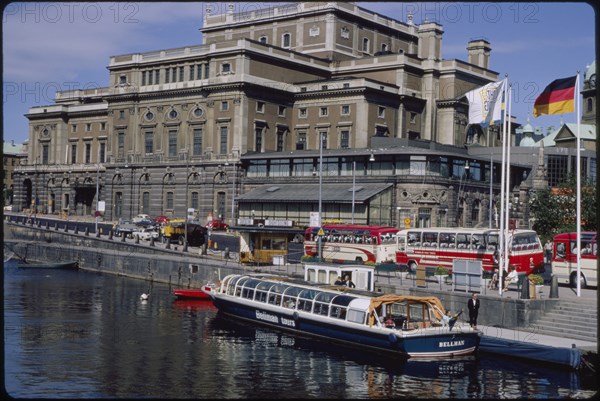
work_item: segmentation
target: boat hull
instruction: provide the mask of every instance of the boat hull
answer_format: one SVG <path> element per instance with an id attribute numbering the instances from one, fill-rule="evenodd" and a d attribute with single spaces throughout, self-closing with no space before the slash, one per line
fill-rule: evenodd
<path id="1" fill-rule="evenodd" d="M 210 298 L 208 294 L 211 290 L 210 286 L 206 286 L 202 289 L 175 289 L 174 294 L 177 299 L 198 300 L 209 300 Z"/>
<path id="2" fill-rule="evenodd" d="M 426 330 L 413 330 L 411 334 L 398 330 L 375 330 L 367 326 L 343 322 L 332 322 L 331 319 L 321 318 L 310 313 L 279 308 L 261 308 L 257 302 L 240 302 L 238 298 L 212 293 L 211 297 L 215 306 L 222 312 L 231 316 L 280 329 L 342 342 L 346 344 L 388 353 L 394 353 L 405 357 L 416 358 L 431 358 L 448 357 L 471 354 L 476 351 L 480 339 L 478 333 L 473 331 L 464 333 L 457 330 L 453 333 L 441 328 L 437 328 Z"/>

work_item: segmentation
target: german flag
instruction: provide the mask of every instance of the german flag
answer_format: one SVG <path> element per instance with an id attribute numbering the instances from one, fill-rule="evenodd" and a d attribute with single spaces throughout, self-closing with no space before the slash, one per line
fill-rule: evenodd
<path id="1" fill-rule="evenodd" d="M 574 100 L 576 80 L 577 76 L 570 77 L 561 79 L 557 79 L 548 85 L 535 101 L 534 105 L 533 116 L 537 117 L 544 114 L 560 114 L 574 111 Z"/>

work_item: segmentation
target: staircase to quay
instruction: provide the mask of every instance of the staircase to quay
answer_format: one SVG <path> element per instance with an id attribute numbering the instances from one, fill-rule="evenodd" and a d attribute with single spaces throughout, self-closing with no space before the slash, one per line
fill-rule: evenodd
<path id="1" fill-rule="evenodd" d="M 592 342 L 597 342 L 597 324 L 598 312 L 596 300 L 592 299 L 582 299 L 578 300 L 560 300 L 551 311 L 547 312 L 532 324 L 531 331 L 536 333 L 568 339 L 575 339 Z"/>

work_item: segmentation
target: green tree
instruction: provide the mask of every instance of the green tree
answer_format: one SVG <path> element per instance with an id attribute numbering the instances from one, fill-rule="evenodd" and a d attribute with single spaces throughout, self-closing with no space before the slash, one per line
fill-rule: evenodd
<path id="1" fill-rule="evenodd" d="M 577 230 L 576 209 L 577 211 L 576 186 L 576 181 L 573 176 L 570 176 L 553 191 L 549 188 L 536 191 L 533 195 L 530 202 L 530 213 L 536 219 L 533 227 L 540 235 L 541 239 L 545 242 L 546 239 L 551 238 L 556 234 L 562 232 L 572 232 Z M 582 231 L 597 231 L 597 218 L 596 211 L 597 207 L 596 198 L 596 187 L 591 183 L 582 183 L 581 192 L 581 211 Z"/>

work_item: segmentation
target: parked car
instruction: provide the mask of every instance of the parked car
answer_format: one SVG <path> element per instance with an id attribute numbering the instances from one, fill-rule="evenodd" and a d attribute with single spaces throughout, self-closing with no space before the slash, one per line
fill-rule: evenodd
<path id="1" fill-rule="evenodd" d="M 153 220 L 155 223 L 164 224 L 168 223 L 170 220 L 170 218 L 166 216 L 162 215 L 154 218 Z"/>
<path id="2" fill-rule="evenodd" d="M 156 240 L 158 239 L 160 235 L 158 231 L 153 228 L 143 228 L 139 231 L 134 231 L 132 234 L 133 238 L 137 237 L 141 240 L 148 241 L 150 241 L 150 238 L 154 238 Z"/>
<path id="3" fill-rule="evenodd" d="M 221 220 L 213 220 L 209 222 L 204 226 L 208 229 L 215 230 L 227 230 L 230 226 Z"/>
<path id="4" fill-rule="evenodd" d="M 138 224 L 136 223 L 147 222 L 151 222 L 150 216 L 146 214 L 139 214 L 133 218 L 132 221 L 132 222 Z"/>
<path id="5" fill-rule="evenodd" d="M 133 221 L 125 220 L 117 224 L 114 228 L 114 233 L 115 235 L 120 237 L 124 232 L 127 237 L 131 238 L 133 233 L 140 230 L 140 227 L 132 222 Z"/>

